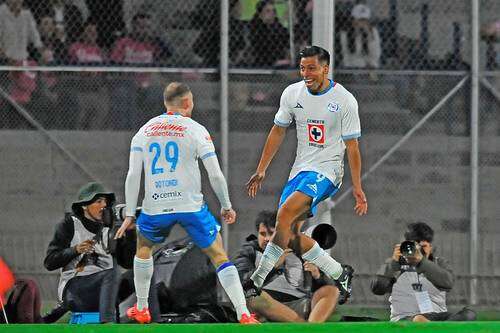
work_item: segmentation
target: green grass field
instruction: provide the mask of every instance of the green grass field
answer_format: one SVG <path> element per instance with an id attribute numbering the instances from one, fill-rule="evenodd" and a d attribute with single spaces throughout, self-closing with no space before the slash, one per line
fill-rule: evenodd
<path id="1" fill-rule="evenodd" d="M 230 333 L 261 332 L 284 333 L 296 332 L 311 333 L 334 333 L 338 332 L 347 333 L 398 332 L 428 332 L 439 333 L 500 332 L 500 322 L 438 322 L 422 324 L 416 324 L 407 322 L 395 323 L 384 322 L 366 323 L 339 323 L 311 324 L 267 324 L 246 326 L 235 324 L 201 324 L 143 325 L 112 324 L 106 325 L 0 325 L 0 332 L 5 333 L 26 333 L 30 332 L 51 333 L 128 333 L 163 333 L 167 332 L 178 333 Z"/>
<path id="2" fill-rule="evenodd" d="M 389 308 L 371 307 L 365 307 L 346 305 L 342 306 L 338 306 L 336 311 L 329 321 L 334 322 L 338 322 L 342 316 L 347 316 L 370 317 L 378 319 L 382 321 L 389 321 Z M 475 309 L 477 313 L 477 321 L 500 321 L 500 311 L 495 311 L 491 309 Z M 41 313 L 47 313 L 55 304 L 54 302 L 45 302 Z M 69 314 L 66 314 L 57 322 L 62 324 L 69 322 Z M 460 308 L 452 308 L 448 309 L 452 312 L 460 310 Z"/>
<path id="3" fill-rule="evenodd" d="M 130 333 L 163 333 L 167 332 L 178 333 L 233 333 L 258 332 L 287 333 L 291 332 L 310 333 L 344 333 L 409 332 L 458 333 L 480 332 L 481 333 L 500 332 L 500 311 L 488 310 L 477 310 L 478 322 L 439 322 L 420 324 L 407 322 L 393 323 L 388 322 L 389 314 L 388 309 L 353 306 L 340 306 L 327 324 L 289 324 L 267 323 L 261 325 L 245 326 L 234 324 L 154 324 L 148 325 L 118 324 L 96 325 L 68 325 L 69 315 L 64 316 L 57 324 L 43 325 L 0 325 L 0 333 L 28 333 L 32 332 L 47 333 Z M 342 316 L 357 316 L 370 317 L 382 320 L 381 322 L 338 322 Z M 44 311 L 49 310 L 53 304 L 44 303 Z M 452 308 L 449 310 L 454 311 L 459 309 Z"/>

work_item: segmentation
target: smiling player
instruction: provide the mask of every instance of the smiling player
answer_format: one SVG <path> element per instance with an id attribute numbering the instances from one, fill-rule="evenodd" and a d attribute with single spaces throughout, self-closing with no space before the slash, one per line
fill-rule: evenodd
<path id="1" fill-rule="evenodd" d="M 247 183 L 249 197 L 255 197 L 265 177 L 267 169 L 285 137 L 287 127 L 295 120 L 297 131 L 297 152 L 295 161 L 280 199 L 275 232 L 267 246 L 257 269 L 245 285 L 246 293 L 259 292 L 267 275 L 271 271 L 286 248 L 290 247 L 306 261 L 312 262 L 328 276 L 336 280 L 340 293 L 339 304 L 344 303 L 350 295 L 352 278 L 354 270 L 349 266 L 340 264 L 331 257 L 311 238 L 301 233 L 296 227 L 297 222 L 315 214 L 318 203 L 334 195 L 342 184 L 344 152 L 346 148 L 352 179 L 356 214 L 363 215 L 367 213 L 367 200 L 361 185 L 361 157 L 357 139 L 361 136 L 361 132 L 357 101 L 350 92 L 338 83 L 328 79 L 330 54 L 319 46 L 309 46 L 300 52 L 300 71 L 303 81 L 292 84 L 285 89 L 281 97 L 280 106 L 274 120 L 274 124 L 268 136 L 256 171 Z"/>

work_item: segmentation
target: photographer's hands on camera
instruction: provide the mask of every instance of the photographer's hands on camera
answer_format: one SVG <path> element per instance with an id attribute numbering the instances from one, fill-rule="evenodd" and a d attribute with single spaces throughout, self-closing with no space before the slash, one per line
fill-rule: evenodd
<path id="1" fill-rule="evenodd" d="M 80 254 L 91 253 L 95 251 L 95 247 L 94 246 L 96 243 L 96 241 L 92 239 L 88 239 L 76 245 L 75 244 L 75 249 L 79 255 Z"/>
<path id="2" fill-rule="evenodd" d="M 401 244 L 396 244 L 394 247 L 392 258 L 395 262 L 400 262 L 400 258 L 402 257 L 407 261 L 408 265 L 413 266 L 415 266 L 419 264 L 423 258 L 423 255 L 421 251 L 421 247 L 418 243 L 414 243 L 416 244 L 416 250 L 414 254 L 415 255 L 407 256 L 403 256 L 400 249 Z"/>

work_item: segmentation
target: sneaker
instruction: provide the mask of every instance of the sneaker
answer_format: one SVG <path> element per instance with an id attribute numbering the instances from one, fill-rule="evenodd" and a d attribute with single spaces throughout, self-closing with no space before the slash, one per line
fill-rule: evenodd
<path id="1" fill-rule="evenodd" d="M 244 281 L 242 285 L 244 291 L 245 297 L 246 298 L 255 297 L 260 295 L 261 293 L 261 289 L 256 287 L 254 284 L 253 280 L 249 279 L 245 281 Z"/>
<path id="2" fill-rule="evenodd" d="M 336 281 L 336 284 L 340 292 L 338 303 L 339 304 L 341 305 L 347 302 L 348 299 L 351 295 L 352 288 L 351 284 L 353 278 L 354 270 L 351 266 L 347 265 L 342 265 L 343 269 L 343 270 L 340 276 Z"/>
<path id="3" fill-rule="evenodd" d="M 244 313 L 239 321 L 242 324 L 260 324 L 260 322 L 255 318 L 255 314 L 252 314 L 248 315 Z"/>
<path id="4" fill-rule="evenodd" d="M 151 321 L 151 316 L 148 308 L 143 308 L 140 312 L 137 308 L 137 304 L 134 305 L 134 306 L 128 309 L 126 313 L 128 318 L 136 321 L 139 323 L 143 324 L 150 323 Z"/>

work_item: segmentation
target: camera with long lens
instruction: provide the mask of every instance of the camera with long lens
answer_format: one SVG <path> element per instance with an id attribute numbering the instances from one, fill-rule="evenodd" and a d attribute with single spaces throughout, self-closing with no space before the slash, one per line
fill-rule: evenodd
<path id="1" fill-rule="evenodd" d="M 122 222 L 125 220 L 126 216 L 126 205 L 124 204 L 117 204 L 116 206 L 115 204 L 114 211 L 115 219 Z M 135 217 L 138 218 L 142 210 L 142 207 L 138 207 L 136 208 Z"/>
<path id="2" fill-rule="evenodd" d="M 416 242 L 414 241 L 405 241 L 400 244 L 400 250 L 401 254 L 403 257 L 414 256 L 417 250 Z"/>
<path id="3" fill-rule="evenodd" d="M 107 207 L 103 210 L 103 214 L 102 221 L 105 227 L 113 228 L 115 225 L 115 221 L 119 222 L 119 225 L 125 220 L 126 216 L 126 204 L 116 204 L 118 205 Z M 135 217 L 139 217 L 143 207 L 136 207 Z"/>
<path id="4" fill-rule="evenodd" d="M 405 241 L 400 244 L 400 249 L 401 255 L 399 259 L 399 262 L 401 271 L 411 271 L 415 269 L 409 262 L 406 257 L 411 257 L 415 255 L 418 250 L 417 247 L 417 243 L 414 241 Z"/>

